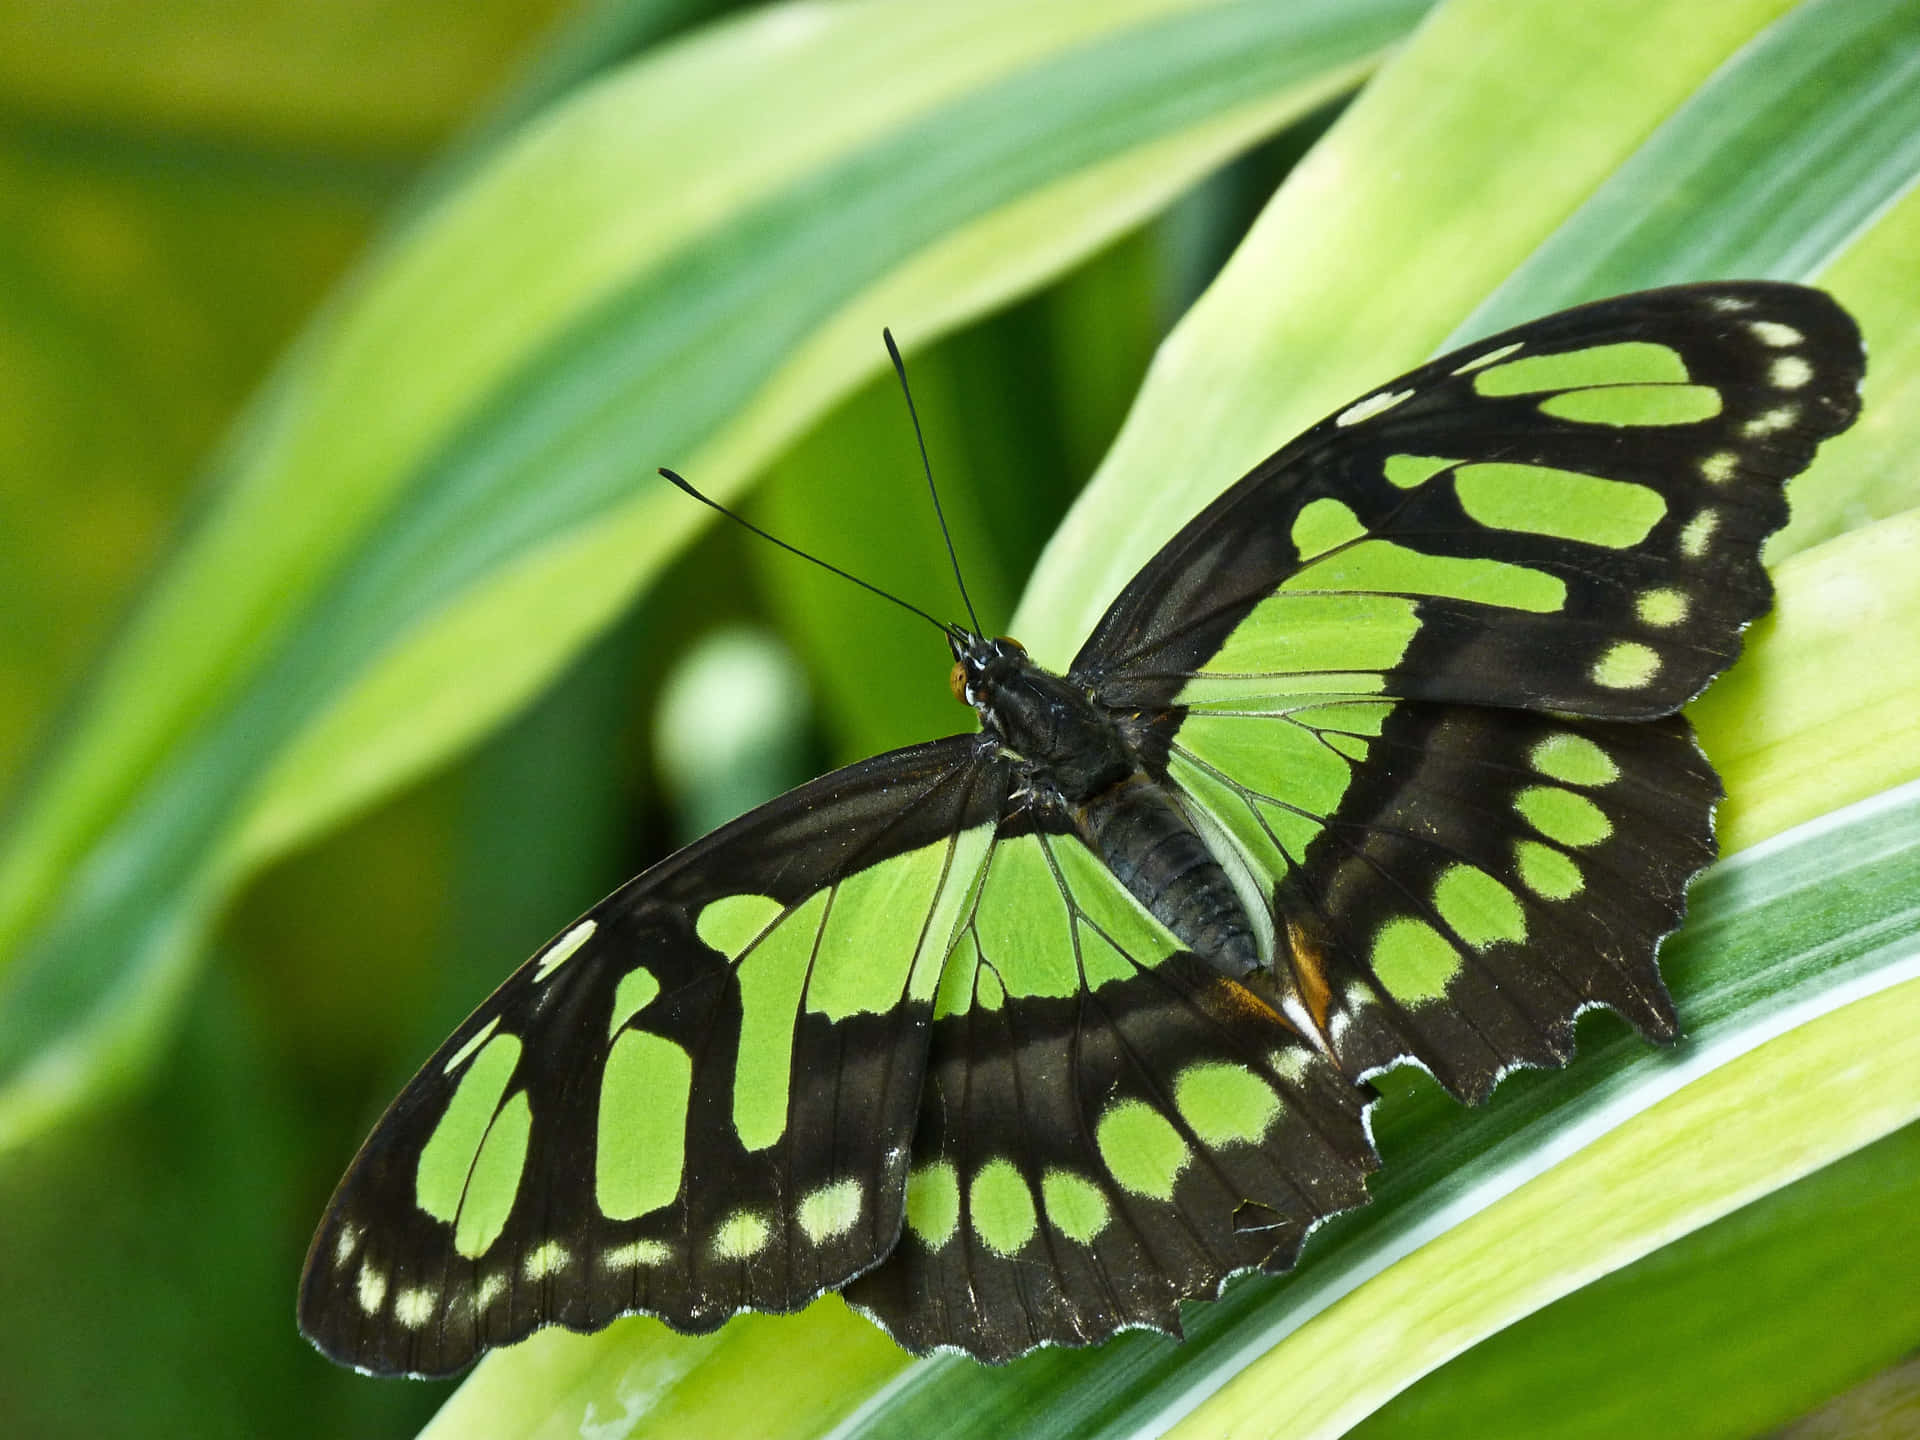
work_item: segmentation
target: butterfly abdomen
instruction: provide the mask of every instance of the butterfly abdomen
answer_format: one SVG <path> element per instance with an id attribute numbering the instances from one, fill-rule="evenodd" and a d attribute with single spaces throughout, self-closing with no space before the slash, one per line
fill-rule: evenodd
<path id="1" fill-rule="evenodd" d="M 1139 772 L 1076 807 L 1075 818 L 1082 835 L 1117 878 L 1167 928 L 1210 965 L 1232 978 L 1240 979 L 1260 967 L 1255 934 L 1228 877 L 1210 849 L 1159 785 Z"/>

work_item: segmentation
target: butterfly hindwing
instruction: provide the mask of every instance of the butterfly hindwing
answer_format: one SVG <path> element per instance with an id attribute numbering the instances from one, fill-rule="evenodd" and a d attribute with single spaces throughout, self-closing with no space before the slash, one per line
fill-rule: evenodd
<path id="1" fill-rule="evenodd" d="M 1327 703 L 1271 717 L 1194 715 L 1171 743 L 1169 776 L 1228 830 L 1277 897 L 1276 981 L 1351 1074 L 1360 1075 L 1411 1054 L 1457 1094 L 1478 1100 L 1512 1064 L 1559 1065 L 1570 1054 L 1573 1016 L 1588 1005 L 1607 1004 L 1655 1039 L 1675 1034 L 1674 1013 L 1653 961 L 1657 941 L 1680 922 L 1687 882 L 1713 858 L 1710 816 L 1720 786 L 1681 718 L 1636 724 L 1584 721 L 1500 709 L 1367 700 Z"/>
<path id="2" fill-rule="evenodd" d="M 314 1240 L 302 1286 L 301 1325 L 329 1356 L 378 1373 L 444 1374 L 547 1323 L 590 1331 L 627 1312 L 647 1311 L 686 1331 L 710 1330 L 739 1308 L 790 1311 L 874 1264 L 894 1245 L 938 972 L 1007 790 L 1005 766 L 975 735 L 894 752 L 811 783 L 728 826 L 624 886 L 515 973 L 453 1036 L 400 1095 L 347 1173 Z"/>
<path id="3" fill-rule="evenodd" d="M 955 1345 L 980 1358 L 1002 1361 L 1044 1343 L 1085 1345 L 1137 1325 L 1179 1334 L 1178 1301 L 1212 1296 L 1226 1275 L 1252 1267 L 1286 1268 L 1315 1220 L 1365 1200 L 1364 1177 L 1376 1164 L 1362 1119 L 1367 1098 L 1251 992 L 1208 967 L 1149 916 L 1078 839 L 1012 823 L 997 836 L 977 900 L 957 936 L 940 989 L 907 1190 L 906 1227 L 895 1253 L 846 1292 L 911 1350 Z"/>
<path id="4" fill-rule="evenodd" d="M 1737 654 L 1740 628 L 1764 610 L 1771 595 L 1758 547 L 1787 518 L 1783 482 L 1806 467 L 1818 443 L 1852 423 L 1864 361 L 1856 326 L 1828 296 L 1799 286 L 1733 282 L 1644 292 L 1576 308 L 1473 344 L 1385 385 L 1285 446 L 1194 519 L 1130 582 L 1081 651 L 1072 669 L 1114 707 L 1262 707 L 1302 693 L 1379 693 L 1420 700 L 1525 707 L 1624 720 L 1666 715 L 1697 694 Z"/>

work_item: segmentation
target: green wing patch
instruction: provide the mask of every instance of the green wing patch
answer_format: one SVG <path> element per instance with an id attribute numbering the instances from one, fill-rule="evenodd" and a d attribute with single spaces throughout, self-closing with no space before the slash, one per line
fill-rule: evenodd
<path id="1" fill-rule="evenodd" d="M 913 1351 L 958 1345 L 981 1359 L 1004 1360 L 1042 1344 L 1089 1344 L 1131 1325 L 1179 1333 L 1178 1302 L 1213 1295 L 1226 1275 L 1249 1268 L 1285 1269 L 1316 1220 L 1365 1200 L 1364 1176 L 1376 1163 L 1362 1123 L 1368 1092 L 1349 1083 L 1266 1004 L 1180 947 L 1075 837 L 1031 832 L 1000 836 L 943 975 L 906 1191 L 906 1227 L 893 1254 L 846 1289 L 847 1297 Z"/>
<path id="2" fill-rule="evenodd" d="M 515 973 L 404 1090 L 347 1173 L 316 1236 L 302 1283 L 301 1326 L 328 1355 L 370 1372 L 440 1375 L 548 1323 L 587 1331 L 642 1310 L 688 1331 L 709 1330 L 739 1309 L 793 1310 L 880 1260 L 897 1236 L 935 986 L 980 871 L 1007 786 L 1005 764 L 975 737 L 958 737 L 871 760 L 785 796 L 632 881 Z M 795 843 L 824 822 L 839 844 Z"/>

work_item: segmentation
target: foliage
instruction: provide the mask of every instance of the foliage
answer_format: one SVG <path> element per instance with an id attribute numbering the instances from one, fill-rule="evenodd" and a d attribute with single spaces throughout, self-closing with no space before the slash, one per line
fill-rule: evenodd
<path id="1" fill-rule="evenodd" d="M 917 504 L 908 431 L 880 376 L 883 320 L 907 343 L 950 514 L 990 625 L 1025 591 L 1009 629 L 1057 664 L 1129 573 L 1204 499 L 1291 433 L 1446 343 L 1598 294 L 1675 280 L 1758 274 L 1824 283 L 1861 319 L 1871 355 L 1864 419 L 1795 484 L 1796 521 L 1774 550 L 1780 606 L 1695 716 L 1728 781 L 1727 849 L 1669 963 L 1690 1042 L 1664 1057 L 1596 1017 L 1570 1072 L 1517 1078 L 1472 1114 L 1397 1076 L 1379 1118 L 1388 1161 L 1373 1208 L 1317 1238 L 1295 1278 L 1238 1285 L 1178 1349 L 1144 1337 L 989 1372 L 951 1359 L 913 1365 L 834 1300 L 692 1342 L 639 1319 L 587 1340 L 552 1333 L 484 1362 L 439 1418 L 441 1433 L 820 1431 L 1122 1429 L 1339 1434 L 1535 1433 L 1544 1402 L 1570 1435 L 1658 1406 L 1671 1435 L 1736 1434 L 1783 1421 L 1920 1345 L 1912 1306 L 1856 1302 L 1920 1266 L 1897 1217 L 1914 1194 L 1916 912 L 1898 879 L 1920 841 L 1920 710 L 1919 423 L 1920 89 L 1902 81 L 1920 39 L 1913 0 L 1733 0 L 1708 8 L 1348 0 L 990 1 L 969 6 L 779 5 L 611 63 L 694 5 L 602 5 L 423 184 L 290 351 L 206 467 L 204 500 L 20 783 L 0 849 L 0 1212 L 12 1220 L 0 1287 L 6 1401 L 34 1433 L 404 1430 L 432 1391 L 337 1376 L 299 1346 L 289 1319 L 298 1249 L 354 1137 L 425 1049 L 541 938 L 656 851 L 675 822 L 647 774 L 651 696 L 708 629 L 747 617 L 779 634 L 811 673 L 821 727 L 781 743 L 843 758 L 955 725 L 927 636 L 722 535 L 649 473 L 669 462 L 797 539 L 924 601 L 942 558 Z M 164 184 L 94 183 L 161 230 L 223 238 L 192 283 L 226 299 L 241 374 L 425 145 L 370 79 L 340 153 L 389 157 L 336 178 L 296 120 L 330 51 L 317 47 L 279 115 L 251 88 L 185 121 L 154 98 L 130 15 L 123 44 L 64 99 L 149 165 L 170 125 L 251 144 L 274 165 L 177 164 Z M 199 366 L 148 367 L 114 454 L 159 508 L 226 397 Z M 103 531 L 46 503 L 15 626 L 45 631 Z M 127 353 L 188 346 L 165 316 L 182 265 L 130 267 Z M 70 118 L 63 146 L 11 139 L 16 194 L 87 176 Z M 22 372 L 65 399 L 61 436 L 116 394 L 113 369 Z M 1743 1293 L 1821 1339 L 1784 1356 L 1727 1297 Z M 38 245 L 76 266 L 112 227 L 41 224 Z M 1663 1364 L 1621 1316 L 1685 1312 Z M 0 76 L 44 115 L 62 112 L 23 61 Z M 1156 351 L 1158 337 L 1229 247 L 1233 257 Z M 1243 198 L 1286 180 L 1242 241 Z M 108 1373 L 120 1409 L 73 1408 Z M 306 243 L 313 269 L 258 257 Z"/>

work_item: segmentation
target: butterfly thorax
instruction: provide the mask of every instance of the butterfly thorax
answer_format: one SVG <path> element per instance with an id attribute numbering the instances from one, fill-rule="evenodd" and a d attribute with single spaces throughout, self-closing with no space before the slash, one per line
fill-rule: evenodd
<path id="1" fill-rule="evenodd" d="M 1149 912 L 1211 966 L 1238 979 L 1261 964 L 1254 929 L 1224 868 L 1174 797 L 1153 776 L 1114 715 L 1085 688 L 1034 663 L 1015 640 L 971 637 L 953 643 L 955 695 L 976 710 L 984 730 L 1020 763 L 1021 780 L 1012 797 L 1039 828 L 1068 830 L 1082 838 Z"/>

